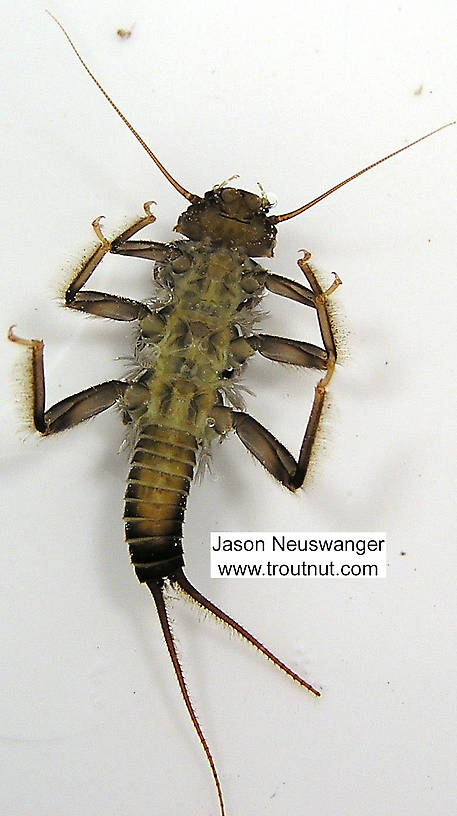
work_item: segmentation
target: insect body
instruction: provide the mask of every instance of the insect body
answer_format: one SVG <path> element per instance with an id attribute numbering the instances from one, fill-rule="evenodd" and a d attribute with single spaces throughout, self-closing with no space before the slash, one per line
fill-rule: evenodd
<path id="1" fill-rule="evenodd" d="M 202 197 L 187 191 L 169 174 L 110 99 L 80 57 L 68 35 L 64 32 L 85 69 L 173 186 L 190 203 L 174 229 L 184 238 L 165 244 L 133 238 L 143 227 L 156 221 L 147 202 L 144 216 L 110 242 L 101 231 L 99 218 L 92 222 L 100 244 L 76 275 L 65 293 L 65 304 L 72 309 L 120 321 L 135 321 L 138 326 L 135 373 L 121 380 L 111 380 L 70 396 L 45 411 L 45 385 L 42 341 L 21 339 L 10 329 L 9 338 L 31 349 L 33 384 L 33 417 L 36 430 L 45 436 L 67 429 L 117 404 L 122 409 L 124 420 L 133 430 L 133 449 L 125 496 L 125 533 L 136 574 L 152 593 L 182 696 L 211 768 L 217 790 L 221 815 L 226 813 L 215 764 L 189 698 L 167 616 L 164 587 L 170 583 L 234 629 L 292 678 L 316 695 L 320 693 L 277 658 L 254 637 L 191 585 L 183 572 L 182 522 L 198 455 L 214 440 L 234 431 L 244 445 L 280 483 L 293 492 L 303 485 L 327 390 L 335 368 L 336 349 L 326 301 L 340 282 L 337 276 L 329 289 L 323 289 L 309 263 L 309 252 L 298 263 L 306 278 L 307 286 L 269 272 L 252 258 L 273 257 L 277 224 L 299 214 L 379 162 L 374 163 L 302 207 L 282 215 L 270 216 L 267 197 L 220 184 Z M 316 369 L 321 372 L 297 461 L 267 429 L 239 407 L 226 383 L 238 375 L 244 363 L 256 352 L 273 361 Z M 83 288 L 100 262 L 108 252 L 154 260 L 154 276 L 162 295 L 159 303 L 153 305 Z M 265 290 L 315 309 L 324 347 L 252 331 L 256 308 Z"/>

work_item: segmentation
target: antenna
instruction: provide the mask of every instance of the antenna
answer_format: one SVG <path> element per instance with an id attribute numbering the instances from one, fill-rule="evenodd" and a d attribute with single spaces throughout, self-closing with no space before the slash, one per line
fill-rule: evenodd
<path id="1" fill-rule="evenodd" d="M 176 181 L 161 163 L 149 147 L 131 124 L 117 106 L 105 90 L 84 61 L 68 33 L 60 22 L 50 11 L 46 10 L 46 13 L 52 18 L 62 31 L 79 61 L 92 80 L 115 111 L 137 140 L 152 159 L 163 174 L 176 190 L 191 203 L 197 203 L 202 200 L 200 197 L 187 191 L 183 186 Z"/>
<path id="2" fill-rule="evenodd" d="M 410 143 L 398 149 L 350 176 L 333 187 L 306 204 L 288 213 L 273 216 L 268 219 L 275 224 L 292 218 L 300 214 L 310 208 L 348 183 L 385 161 L 404 151 L 444 129 L 457 123 L 453 121 L 442 126 L 430 132 Z"/>

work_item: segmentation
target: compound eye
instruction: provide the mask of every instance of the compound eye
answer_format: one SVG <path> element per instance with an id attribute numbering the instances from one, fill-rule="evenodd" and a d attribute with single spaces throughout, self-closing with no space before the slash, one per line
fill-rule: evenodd
<path id="1" fill-rule="evenodd" d="M 256 194 L 247 192 L 244 196 L 244 201 L 249 210 L 254 211 L 259 211 L 262 207 L 262 200 Z"/>
<path id="2" fill-rule="evenodd" d="M 224 188 L 221 192 L 221 197 L 224 202 L 228 204 L 233 203 L 238 197 L 238 191 L 233 188 Z"/>

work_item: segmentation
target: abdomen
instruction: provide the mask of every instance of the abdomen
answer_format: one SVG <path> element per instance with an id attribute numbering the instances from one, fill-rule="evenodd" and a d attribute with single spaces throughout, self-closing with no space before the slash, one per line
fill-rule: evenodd
<path id="1" fill-rule="evenodd" d="M 188 495 L 193 475 L 198 445 L 196 438 L 189 433 L 160 425 L 150 424 L 141 428 L 135 447 L 128 477 L 125 498 L 125 532 L 132 562 L 139 581 L 158 580 L 171 576 L 183 565 L 182 544 L 182 528 Z"/>

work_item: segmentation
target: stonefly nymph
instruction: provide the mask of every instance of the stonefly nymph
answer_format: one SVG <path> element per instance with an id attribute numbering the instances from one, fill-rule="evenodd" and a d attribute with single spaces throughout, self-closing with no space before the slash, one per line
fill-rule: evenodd
<path id="1" fill-rule="evenodd" d="M 137 232 L 155 221 L 150 202 L 144 204 L 144 215 L 113 239 L 105 238 L 98 217 L 92 223 L 99 245 L 75 274 L 65 293 L 65 306 L 94 316 L 136 323 L 135 370 L 123 379 L 105 381 L 45 408 L 44 341 L 23 338 L 11 327 L 8 339 L 26 347 L 31 356 L 31 399 L 34 428 L 44 437 L 72 427 L 116 405 L 120 408 L 133 448 L 124 503 L 125 534 L 136 575 L 152 594 L 169 654 L 186 708 L 207 758 L 215 782 L 221 816 L 226 814 L 221 785 L 213 756 L 198 721 L 186 687 L 169 620 L 164 589 L 172 585 L 234 630 L 298 683 L 318 697 L 320 692 L 276 657 L 251 634 L 200 593 L 184 574 L 182 531 L 187 499 L 198 460 L 213 442 L 234 431 L 243 444 L 277 481 L 295 493 L 304 483 L 327 392 L 338 357 L 328 300 L 341 282 L 337 276 L 329 287 L 322 286 L 305 250 L 298 263 L 306 281 L 304 285 L 269 271 L 253 259 L 273 257 L 278 224 L 301 214 L 365 172 L 454 123 L 444 125 L 370 164 L 305 204 L 280 215 L 269 215 L 271 204 L 261 189 L 260 195 L 221 183 L 202 195 L 192 193 L 172 177 L 97 81 L 60 23 L 56 20 L 86 72 L 176 191 L 188 201 L 187 209 L 180 215 L 174 229 L 182 238 L 166 243 L 136 239 Z M 319 377 L 297 460 L 270 432 L 244 410 L 235 390 L 243 365 L 256 353 L 274 362 L 315 369 Z M 84 288 L 107 253 L 153 260 L 156 300 L 143 302 Z M 253 329 L 258 307 L 265 290 L 315 310 L 323 347 L 295 339 L 261 333 Z"/>

